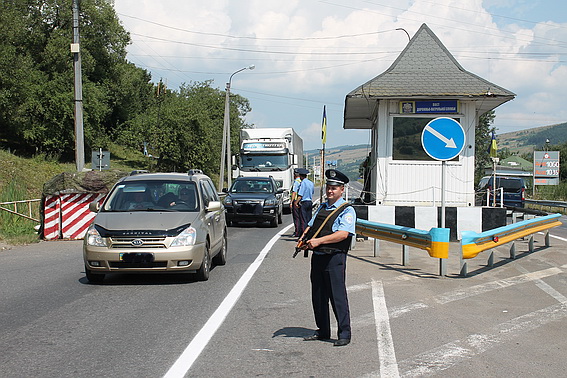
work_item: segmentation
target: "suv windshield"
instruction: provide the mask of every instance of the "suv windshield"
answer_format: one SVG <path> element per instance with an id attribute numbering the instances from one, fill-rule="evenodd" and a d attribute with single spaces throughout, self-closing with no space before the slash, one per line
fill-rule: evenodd
<path id="1" fill-rule="evenodd" d="M 115 212 L 130 211 L 178 211 L 187 212 L 199 211 L 199 197 L 195 182 L 181 181 L 136 180 L 119 183 L 110 194 L 101 211 L 111 211 Z"/>
<path id="2" fill-rule="evenodd" d="M 230 190 L 231 193 L 273 193 L 274 189 L 271 182 L 268 180 L 236 180 Z"/>

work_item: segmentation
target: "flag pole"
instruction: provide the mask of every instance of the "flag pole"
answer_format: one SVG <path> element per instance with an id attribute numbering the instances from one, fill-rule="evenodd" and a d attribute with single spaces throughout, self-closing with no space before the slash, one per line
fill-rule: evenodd
<path id="1" fill-rule="evenodd" d="M 320 187 L 320 203 L 324 202 L 323 201 L 324 186 L 325 160 L 325 148 L 326 140 L 327 124 L 326 109 L 326 105 L 324 105 L 323 113 L 322 128 L 322 138 L 321 161 L 321 167 L 320 178 L 321 182 Z"/>

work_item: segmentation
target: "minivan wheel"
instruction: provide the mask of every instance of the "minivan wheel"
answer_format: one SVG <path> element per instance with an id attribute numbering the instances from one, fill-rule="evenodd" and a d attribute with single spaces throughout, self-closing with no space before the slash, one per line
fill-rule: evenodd
<path id="1" fill-rule="evenodd" d="M 105 277 L 105 274 L 98 273 L 94 273 L 90 270 L 88 269 L 86 265 L 85 266 L 86 277 L 89 282 L 93 284 L 98 284 L 102 283 Z"/>
<path id="2" fill-rule="evenodd" d="M 197 272 L 197 279 L 200 281 L 206 281 L 209 279 L 210 267 L 211 260 L 210 257 L 210 250 L 209 241 L 207 240 L 206 242 L 204 254 L 203 261 L 198 271 Z"/>
<path id="3" fill-rule="evenodd" d="M 226 231 L 223 236 L 221 249 L 220 250 L 217 255 L 213 258 L 213 263 L 220 266 L 226 264 L 227 250 L 227 240 Z"/>

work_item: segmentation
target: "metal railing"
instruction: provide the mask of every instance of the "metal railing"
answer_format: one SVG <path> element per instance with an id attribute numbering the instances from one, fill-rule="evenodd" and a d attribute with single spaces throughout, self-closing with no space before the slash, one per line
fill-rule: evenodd
<path id="1" fill-rule="evenodd" d="M 548 230 L 562 224 L 559 220 L 562 214 L 552 214 L 522 221 L 490 230 L 481 233 L 477 233 L 472 231 L 461 231 L 461 250 L 462 254 L 461 265 L 461 276 L 467 276 L 467 264 L 464 260 L 476 257 L 480 252 L 493 249 L 498 246 L 511 243 L 510 252 L 511 258 L 515 258 L 515 249 L 514 240 L 530 235 L 529 245 L 530 251 L 533 251 L 533 234 L 542 231 L 546 231 L 545 241 L 545 245 L 549 247 L 549 239 Z M 488 258 L 488 266 L 493 267 L 493 251 Z"/>
<path id="2" fill-rule="evenodd" d="M 426 231 L 413 228 L 358 219 L 356 223 L 356 233 L 359 235 L 387 241 L 402 245 L 402 264 L 405 266 L 409 259 L 408 247 L 413 247 L 426 250 L 431 257 L 440 258 L 439 273 L 443 277 L 446 273 L 446 266 L 445 262 L 449 254 L 449 250 L 450 228 L 433 228 L 429 231 Z"/>
<path id="3" fill-rule="evenodd" d="M 40 220 L 33 217 L 34 213 L 32 204 L 37 203 L 41 201 L 41 199 L 33 199 L 29 200 L 25 200 L 4 202 L 0 202 L 0 209 L 7 212 L 27 219 L 35 222 L 40 223 Z M 21 210 L 22 206 L 27 209 L 27 213 L 21 212 L 25 210 Z"/>

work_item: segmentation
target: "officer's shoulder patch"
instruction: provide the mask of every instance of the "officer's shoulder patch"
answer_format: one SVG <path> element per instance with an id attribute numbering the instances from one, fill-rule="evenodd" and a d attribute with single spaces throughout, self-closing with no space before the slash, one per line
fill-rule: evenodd
<path id="1" fill-rule="evenodd" d="M 352 214 L 348 213 L 346 214 L 344 219 L 347 224 L 352 224 L 354 220 L 354 218 Z"/>

